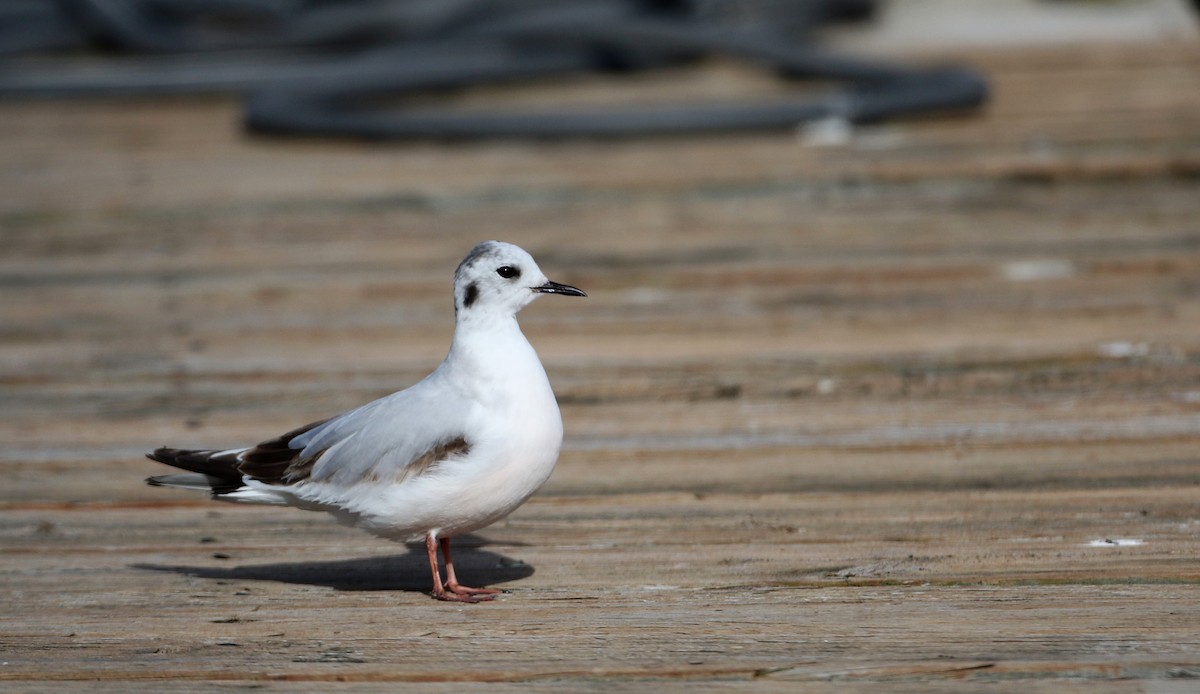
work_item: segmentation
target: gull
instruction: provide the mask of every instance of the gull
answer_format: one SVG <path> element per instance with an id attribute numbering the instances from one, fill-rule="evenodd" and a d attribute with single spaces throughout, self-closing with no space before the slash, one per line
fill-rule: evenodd
<path id="1" fill-rule="evenodd" d="M 457 268 L 454 278 L 455 328 L 448 355 L 432 373 L 410 387 L 357 408 L 248 447 L 225 450 L 156 449 L 148 458 L 190 472 L 150 477 L 146 481 L 152 485 L 209 491 L 214 499 L 234 502 L 281 505 L 328 512 L 339 520 L 390 540 L 424 541 L 432 575 L 434 599 L 471 603 L 492 599 L 502 591 L 459 584 L 450 554 L 450 538 L 482 528 L 507 516 L 529 498 L 550 476 L 559 454 L 563 433 L 560 410 L 541 362 L 517 323 L 516 313 L 542 294 L 586 297 L 585 291 L 548 280 L 529 253 L 513 244 L 487 240 L 475 246 Z M 438 548 L 445 562 L 445 581 L 439 571 Z"/>

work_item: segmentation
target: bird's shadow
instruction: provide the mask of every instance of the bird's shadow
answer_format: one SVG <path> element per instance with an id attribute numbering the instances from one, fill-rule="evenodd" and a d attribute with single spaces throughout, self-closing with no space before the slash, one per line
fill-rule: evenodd
<path id="1" fill-rule="evenodd" d="M 131 568 L 150 571 L 170 572 L 202 579 L 268 581 L 329 587 L 342 591 L 430 591 L 431 575 L 424 544 L 410 544 L 406 554 L 328 561 L 310 561 L 230 566 L 196 566 L 141 563 L 132 564 Z M 526 578 L 534 573 L 533 567 L 521 561 L 479 548 L 489 542 L 477 537 L 467 536 L 464 544 L 453 546 L 454 561 L 457 577 L 465 584 L 482 587 Z"/>

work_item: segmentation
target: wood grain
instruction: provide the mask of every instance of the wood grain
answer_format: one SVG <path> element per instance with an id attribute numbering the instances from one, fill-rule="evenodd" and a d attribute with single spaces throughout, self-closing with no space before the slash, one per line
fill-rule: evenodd
<path id="1" fill-rule="evenodd" d="M 254 685 L 282 691 L 542 691 L 653 690 L 904 691 L 1195 691 L 1200 654 L 1200 48 L 1187 42 L 969 51 L 955 56 L 987 70 L 996 94 L 983 115 L 865 127 L 844 147 L 812 147 L 794 133 L 606 143 L 372 144 L 251 139 L 238 133 L 232 99 L 0 104 L 0 434 L 1 690 L 184 691 Z M 510 591 L 495 604 L 456 607 L 429 601 L 421 551 L 384 543 L 303 511 L 235 507 L 141 484 L 160 469 L 140 456 L 157 445 L 213 447 L 256 442 L 410 384 L 438 363 L 451 333 L 450 272 L 473 242 L 499 237 L 528 247 L 551 277 L 588 290 L 582 303 L 543 299 L 521 315 L 561 397 L 567 437 L 559 468 L 544 490 L 509 519 L 460 542 L 460 575 Z M 764 90 L 734 66 L 700 67 L 696 88 Z M 586 82 L 564 86 L 583 102 L 620 85 Z"/>

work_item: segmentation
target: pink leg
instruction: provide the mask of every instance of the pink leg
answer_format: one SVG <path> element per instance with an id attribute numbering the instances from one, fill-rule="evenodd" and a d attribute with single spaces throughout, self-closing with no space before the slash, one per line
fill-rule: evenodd
<path id="1" fill-rule="evenodd" d="M 444 584 L 439 571 L 438 560 L 438 540 L 433 533 L 426 533 L 426 549 L 432 575 L 433 588 L 432 597 L 438 600 L 472 603 L 493 599 L 500 591 L 467 588 L 458 584 L 454 576 L 453 566 L 450 560 L 448 539 L 441 539 L 441 545 L 446 558 L 447 580 Z"/>
<path id="2" fill-rule="evenodd" d="M 456 595 L 475 598 L 476 601 L 483 600 L 490 600 L 503 592 L 498 589 L 474 588 L 461 585 L 457 580 L 451 558 L 449 538 L 441 538 L 440 543 L 445 562 L 447 578 L 445 589 Z"/>

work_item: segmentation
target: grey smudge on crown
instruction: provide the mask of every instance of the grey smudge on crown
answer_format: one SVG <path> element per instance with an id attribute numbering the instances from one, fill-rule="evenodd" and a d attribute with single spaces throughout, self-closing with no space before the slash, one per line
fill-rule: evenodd
<path id="1" fill-rule="evenodd" d="M 486 241 L 480 243 L 473 247 L 466 257 L 462 261 L 457 268 L 455 274 L 455 283 L 457 284 L 465 271 L 466 268 L 474 266 L 479 259 L 495 254 L 498 243 L 494 241 Z"/>

